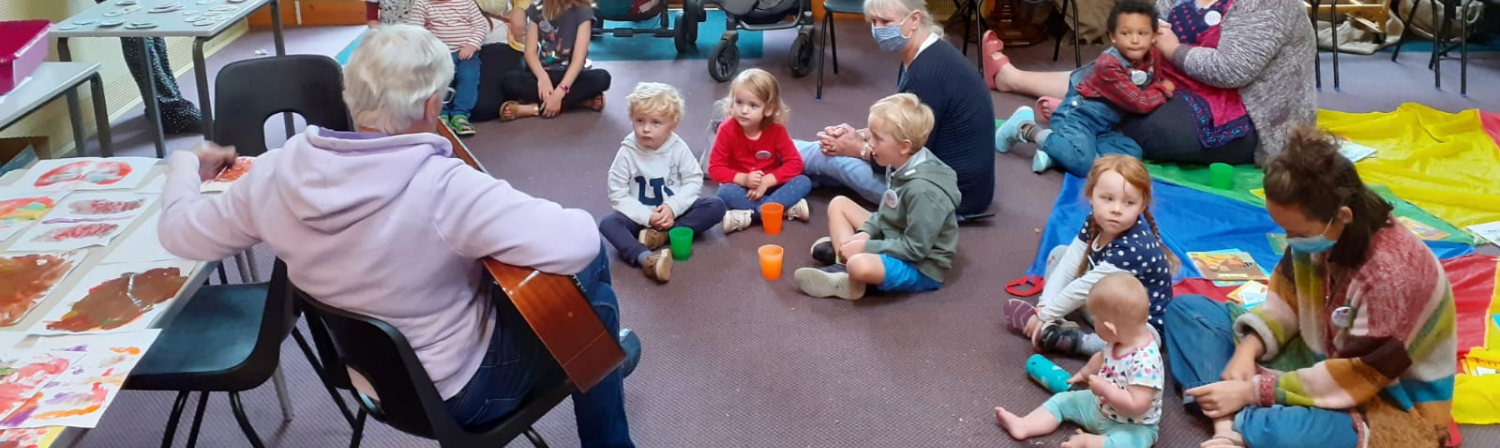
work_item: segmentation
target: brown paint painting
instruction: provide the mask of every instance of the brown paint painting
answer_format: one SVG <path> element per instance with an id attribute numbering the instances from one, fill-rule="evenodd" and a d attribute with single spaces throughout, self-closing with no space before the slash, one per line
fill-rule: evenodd
<path id="1" fill-rule="evenodd" d="M 49 254 L 29 254 L 0 257 L 0 326 L 10 326 L 18 322 L 47 295 L 50 290 L 74 267 L 75 261 L 59 255 Z"/>
<path id="2" fill-rule="evenodd" d="M 188 279 L 177 267 L 151 269 L 142 273 L 126 273 L 91 288 L 85 297 L 72 305 L 71 309 L 59 320 L 45 323 L 47 329 L 57 331 L 80 332 L 115 329 L 133 322 L 159 304 L 174 297 Z"/>

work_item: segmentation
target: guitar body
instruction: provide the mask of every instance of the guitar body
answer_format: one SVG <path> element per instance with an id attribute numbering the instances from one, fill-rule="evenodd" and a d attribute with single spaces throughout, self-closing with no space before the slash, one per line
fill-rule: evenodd
<path id="1" fill-rule="evenodd" d="M 537 335 L 539 339 L 580 391 L 587 391 L 609 374 L 625 360 L 625 355 L 613 334 L 606 328 L 589 303 L 574 277 L 544 273 L 531 268 L 512 266 L 487 257 L 482 262 L 486 269 Z M 483 173 L 485 170 L 446 125 L 440 125 L 438 132 L 452 143 L 454 155 Z"/>

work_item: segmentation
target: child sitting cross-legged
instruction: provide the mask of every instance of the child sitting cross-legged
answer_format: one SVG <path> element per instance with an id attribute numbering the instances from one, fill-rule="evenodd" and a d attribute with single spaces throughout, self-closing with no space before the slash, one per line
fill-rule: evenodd
<path id="1" fill-rule="evenodd" d="M 853 300 L 863 297 L 869 284 L 882 291 L 919 292 L 939 289 L 955 255 L 958 236 L 956 209 L 961 200 L 956 173 L 923 146 L 935 122 L 933 111 L 913 94 L 903 93 L 884 98 L 871 107 L 868 121 L 870 134 L 869 147 L 873 160 L 887 168 L 887 189 L 874 215 L 844 196 L 834 198 L 828 209 L 830 235 L 815 242 L 812 248 L 813 258 L 828 266 L 817 268 L 800 268 L 794 274 L 802 292 L 815 297 L 837 297 Z"/>
<path id="2" fill-rule="evenodd" d="M 1149 304 L 1146 289 L 1135 277 L 1127 273 L 1109 274 L 1093 286 L 1087 297 L 1087 306 L 1097 325 L 1098 335 L 1108 343 L 1106 350 L 1095 354 L 1087 364 L 1068 381 L 1074 384 L 1086 384 L 1089 389 L 1058 393 L 1037 409 L 1022 418 L 1001 407 L 995 407 L 997 424 L 1018 440 L 1049 434 L 1056 430 L 1062 421 L 1074 422 L 1090 433 L 1072 436 L 1063 446 L 1070 448 L 1148 448 L 1156 441 L 1161 410 L 1164 369 L 1158 340 L 1147 322 Z"/>
<path id="3" fill-rule="evenodd" d="M 652 252 L 668 243 L 668 231 L 675 227 L 689 227 L 698 236 L 720 224 L 726 209 L 725 203 L 717 197 L 698 197 L 703 181 L 703 173 L 686 143 L 674 132 L 683 114 L 683 99 L 671 85 L 646 82 L 639 84 L 627 98 L 629 113 L 634 129 L 622 142 L 609 171 L 608 183 L 609 195 L 614 211 L 600 222 L 600 232 L 615 248 L 623 261 L 642 268 L 646 277 L 659 282 L 667 282 L 670 278 L 672 258 L 667 249 Z"/>

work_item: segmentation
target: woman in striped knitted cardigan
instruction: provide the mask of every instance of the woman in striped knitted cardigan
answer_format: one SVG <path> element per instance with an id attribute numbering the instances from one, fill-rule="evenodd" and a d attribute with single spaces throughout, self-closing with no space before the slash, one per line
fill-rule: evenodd
<path id="1" fill-rule="evenodd" d="M 1272 158 L 1265 170 L 1266 207 L 1273 220 L 1286 230 L 1289 249 L 1273 271 L 1267 303 L 1249 311 L 1196 296 L 1175 298 L 1166 310 L 1165 327 L 1172 376 L 1187 395 L 1184 401 L 1214 420 L 1215 434 L 1204 447 L 1438 447 L 1447 435 L 1456 366 L 1455 311 L 1451 288 L 1439 262 L 1425 245 L 1391 216 L 1392 207 L 1363 184 L 1351 162 L 1338 153 L 1336 139 L 1313 127 L 1294 130 L 1284 153 Z"/>

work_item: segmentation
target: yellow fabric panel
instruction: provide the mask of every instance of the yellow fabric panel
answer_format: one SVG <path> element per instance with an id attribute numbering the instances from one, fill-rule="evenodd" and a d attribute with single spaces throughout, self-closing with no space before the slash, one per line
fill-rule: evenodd
<path id="1" fill-rule="evenodd" d="M 1358 162 L 1357 168 L 1365 183 L 1386 185 L 1400 197 L 1459 227 L 1500 220 L 1500 174 L 1500 152 L 1495 143 L 1483 130 L 1477 110 L 1467 110 L 1456 114 L 1440 111 L 1417 103 L 1406 103 L 1393 112 L 1353 113 L 1319 110 L 1318 124 L 1343 137 L 1377 149 L 1378 156 Z"/>

